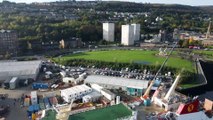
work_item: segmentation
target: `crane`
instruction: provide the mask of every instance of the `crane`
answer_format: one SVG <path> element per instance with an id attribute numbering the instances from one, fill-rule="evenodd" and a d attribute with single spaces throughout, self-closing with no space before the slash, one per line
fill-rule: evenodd
<path id="1" fill-rule="evenodd" d="M 144 100 L 148 98 L 149 98 L 149 94 L 153 85 L 154 85 L 154 81 L 157 77 L 161 71 L 163 67 L 164 67 L 168 60 L 170 56 L 174 50 L 174 49 L 176 46 L 178 42 L 179 41 L 176 41 L 169 53 L 165 60 L 155 75 L 153 79 L 148 87 L 145 92 L 143 96 L 141 96 L 141 99 Z"/>

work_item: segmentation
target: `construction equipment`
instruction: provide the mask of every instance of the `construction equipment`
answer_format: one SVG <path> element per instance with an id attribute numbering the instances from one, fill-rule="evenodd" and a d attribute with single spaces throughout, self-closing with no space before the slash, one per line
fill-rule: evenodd
<path id="1" fill-rule="evenodd" d="M 172 85 L 164 98 L 164 100 L 168 100 L 171 95 L 174 94 L 175 89 L 180 79 L 180 73 L 176 78 L 173 84 Z"/>
<path id="2" fill-rule="evenodd" d="M 67 120 L 69 116 L 69 114 L 72 108 L 72 104 L 74 100 L 72 99 L 70 104 L 68 105 L 59 106 L 55 107 L 53 105 L 53 109 L 57 112 L 56 119 L 59 120 Z"/>
<path id="3" fill-rule="evenodd" d="M 154 81 L 157 77 L 161 71 L 162 69 L 165 65 L 173 51 L 176 46 L 178 42 L 179 41 L 175 42 L 175 43 L 167 56 L 165 60 L 155 75 L 153 79 L 150 83 L 150 84 L 146 90 L 143 96 L 141 96 L 141 98 L 142 100 L 149 99 L 149 94 L 153 85 L 154 85 Z"/>

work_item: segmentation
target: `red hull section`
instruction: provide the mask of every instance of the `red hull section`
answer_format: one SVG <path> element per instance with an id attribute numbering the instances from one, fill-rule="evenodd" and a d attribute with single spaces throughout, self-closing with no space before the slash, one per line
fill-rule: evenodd
<path id="1" fill-rule="evenodd" d="M 178 109 L 177 112 L 177 114 L 181 115 L 182 114 L 187 114 L 191 113 L 198 112 L 199 102 L 199 100 L 194 100 L 194 101 L 187 104 L 181 104 Z"/>

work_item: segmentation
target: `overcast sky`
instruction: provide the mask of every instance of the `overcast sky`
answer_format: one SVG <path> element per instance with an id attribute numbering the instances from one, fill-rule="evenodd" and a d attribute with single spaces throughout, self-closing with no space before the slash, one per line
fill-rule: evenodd
<path id="1" fill-rule="evenodd" d="M 183 4 L 196 6 L 199 5 L 213 5 L 213 0 L 119 0 L 122 1 L 128 1 L 137 2 L 141 2 L 146 3 L 144 2 L 153 3 L 159 3 L 174 4 Z M 25 2 L 29 3 L 34 2 L 44 2 L 57 1 L 55 0 L 9 0 L 7 1 L 20 2 Z M 85 0 L 76 0 L 79 1 L 87 1 Z M 112 1 L 119 1 L 117 0 L 109 0 Z M 1 0 L 0 0 L 1 2 L 3 1 Z M 107 0 L 102 0 L 105 1 Z M 60 0 L 56 0 L 58 1 Z M 63 1 L 65 0 L 61 0 Z"/>

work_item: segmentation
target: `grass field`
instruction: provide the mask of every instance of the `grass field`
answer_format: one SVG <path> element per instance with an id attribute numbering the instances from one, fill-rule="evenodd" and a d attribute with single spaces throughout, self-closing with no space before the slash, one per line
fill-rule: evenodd
<path id="1" fill-rule="evenodd" d="M 118 104 L 120 105 L 115 105 L 110 107 L 99 109 L 93 110 L 86 112 L 81 113 L 73 115 L 72 114 L 69 118 L 69 120 L 117 120 L 115 119 L 126 117 L 132 115 L 132 112 L 128 109 L 122 104 Z"/>
<path id="2" fill-rule="evenodd" d="M 44 120 L 56 120 L 56 111 L 49 110 L 49 112 L 48 110 L 46 114 L 48 114 L 43 118 L 41 119 Z"/>
<path id="3" fill-rule="evenodd" d="M 193 53 L 200 54 L 201 54 L 210 58 L 213 58 L 213 51 L 209 51 L 201 50 L 194 50 Z"/>
<path id="4" fill-rule="evenodd" d="M 162 64 L 165 59 L 165 57 L 155 55 L 159 52 L 157 51 L 150 51 L 132 50 L 111 50 L 109 51 L 95 51 L 82 53 L 72 54 L 74 55 L 65 56 L 61 58 L 60 59 L 61 62 L 76 58 L 81 59 L 79 58 L 90 60 L 96 60 L 112 62 L 121 62 L 130 63 L 135 61 L 139 62 L 137 61 L 148 63 L 152 65 L 158 65 Z M 169 60 L 166 65 L 177 68 L 184 68 L 191 71 L 194 69 L 193 66 L 192 62 L 182 59 L 181 58 L 172 56 Z M 55 58 L 56 62 L 58 59 L 59 58 Z M 173 53 L 176 54 L 176 52 Z"/>

